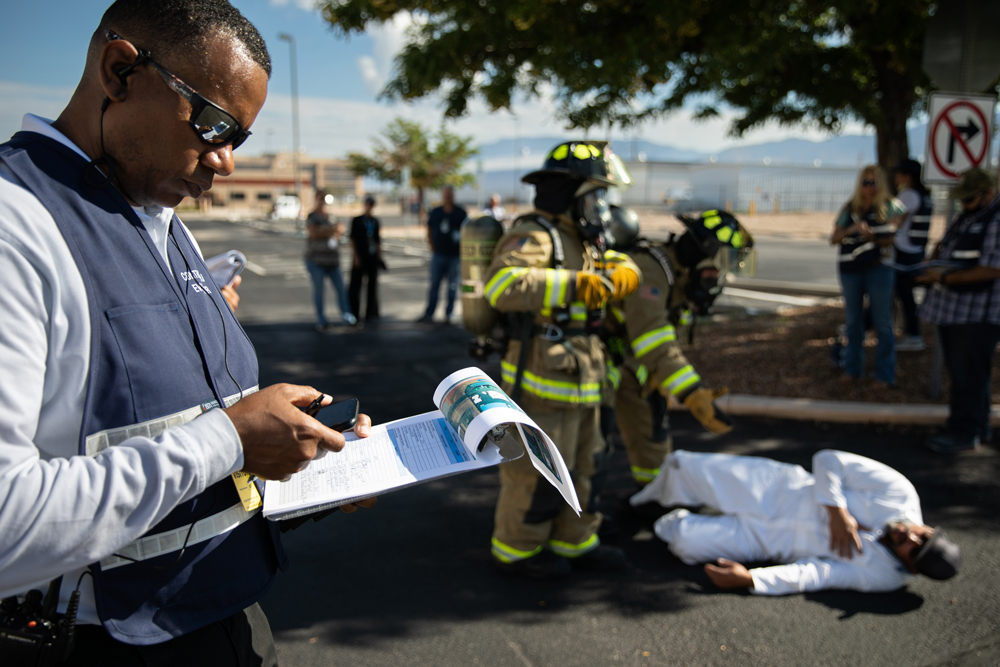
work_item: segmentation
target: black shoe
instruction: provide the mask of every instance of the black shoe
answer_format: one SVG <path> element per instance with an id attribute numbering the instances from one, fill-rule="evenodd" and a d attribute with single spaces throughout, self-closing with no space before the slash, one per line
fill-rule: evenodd
<path id="1" fill-rule="evenodd" d="M 599 545 L 579 556 L 569 559 L 569 563 L 575 568 L 609 572 L 626 570 L 629 563 L 623 551 L 616 547 L 605 545 Z"/>
<path id="2" fill-rule="evenodd" d="M 425 323 L 430 324 L 434 322 L 433 317 L 427 315 L 423 315 L 414 322 L 419 323 Z"/>
<path id="3" fill-rule="evenodd" d="M 946 432 L 929 437 L 925 442 L 925 447 L 932 451 L 943 454 L 955 454 L 967 451 L 973 451 L 978 449 L 980 442 L 978 436 L 964 436 L 953 433 Z"/>
<path id="4" fill-rule="evenodd" d="M 615 518 L 603 512 L 603 518 L 598 530 L 598 535 L 601 540 L 609 539 L 615 537 L 619 532 L 619 525 Z"/>
<path id="5" fill-rule="evenodd" d="M 547 580 L 562 578 L 572 573 L 572 569 L 567 559 L 556 555 L 548 551 L 542 551 L 537 555 L 524 559 L 511 562 L 495 561 L 498 567 L 504 571 L 534 579 Z"/>

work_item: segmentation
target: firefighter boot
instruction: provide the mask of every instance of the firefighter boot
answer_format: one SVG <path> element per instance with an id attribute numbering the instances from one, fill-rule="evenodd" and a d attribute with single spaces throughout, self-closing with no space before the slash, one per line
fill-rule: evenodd
<path id="1" fill-rule="evenodd" d="M 548 551 L 544 550 L 534 556 L 510 562 L 495 560 L 496 564 L 501 570 L 534 579 L 547 580 L 562 578 L 570 574 L 572 569 L 567 559 Z"/>
<path id="2" fill-rule="evenodd" d="M 569 559 L 569 563 L 575 568 L 609 572 L 626 570 L 629 563 L 623 551 L 619 548 L 602 544 L 578 556 Z"/>

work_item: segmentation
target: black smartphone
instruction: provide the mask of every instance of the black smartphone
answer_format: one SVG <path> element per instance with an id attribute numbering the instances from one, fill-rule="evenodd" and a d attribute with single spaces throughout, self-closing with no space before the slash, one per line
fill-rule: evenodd
<path id="1" fill-rule="evenodd" d="M 319 421 L 329 428 L 333 430 L 341 432 L 346 431 L 354 427 L 357 421 L 359 412 L 359 401 L 355 398 L 351 398 L 322 408 L 313 416 Z"/>

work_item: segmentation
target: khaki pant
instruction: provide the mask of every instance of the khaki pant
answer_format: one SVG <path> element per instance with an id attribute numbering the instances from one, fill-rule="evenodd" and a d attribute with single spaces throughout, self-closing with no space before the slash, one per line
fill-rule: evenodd
<path id="1" fill-rule="evenodd" d="M 520 402 L 523 409 L 555 443 L 569 470 L 583 511 L 580 516 L 563 500 L 557 490 L 534 469 L 527 454 L 516 460 L 500 465 L 500 493 L 495 513 L 494 554 L 503 560 L 515 560 L 535 555 L 546 543 L 563 556 L 584 552 L 598 545 L 596 533 L 601 521 L 601 514 L 589 511 L 591 479 L 595 471 L 594 456 L 605 447 L 600 430 L 598 406 L 583 408 L 573 406 L 558 410 L 540 404 L 523 394 Z"/>
<path id="2" fill-rule="evenodd" d="M 623 367 L 621 383 L 615 397 L 615 417 L 628 457 L 634 479 L 641 486 L 651 481 L 659 471 L 663 461 L 673 448 L 664 410 L 663 422 L 655 425 L 652 408 L 648 400 L 641 396 L 641 387 L 634 373 Z M 659 433 L 654 435 L 654 427 Z"/>

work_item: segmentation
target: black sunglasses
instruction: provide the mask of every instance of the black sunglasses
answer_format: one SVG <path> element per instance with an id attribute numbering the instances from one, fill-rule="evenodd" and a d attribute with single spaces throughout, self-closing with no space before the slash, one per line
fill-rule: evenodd
<path id="1" fill-rule="evenodd" d="M 863 186 L 873 187 L 877 185 L 876 181 L 874 180 L 869 179 L 865 179 L 861 181 Z"/>
<path id="2" fill-rule="evenodd" d="M 168 86 L 188 102 L 192 108 L 189 122 L 202 141 L 214 146 L 232 145 L 233 150 L 242 145 L 251 134 L 249 130 L 244 130 L 231 114 L 196 92 L 179 78 L 153 60 L 148 50 L 136 47 L 139 55 L 137 59 L 118 73 L 119 78 L 124 82 L 127 76 L 139 65 L 147 63 L 161 76 Z M 108 39 L 126 41 L 115 33 L 109 32 Z"/>

